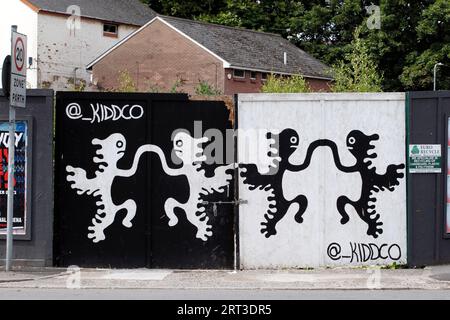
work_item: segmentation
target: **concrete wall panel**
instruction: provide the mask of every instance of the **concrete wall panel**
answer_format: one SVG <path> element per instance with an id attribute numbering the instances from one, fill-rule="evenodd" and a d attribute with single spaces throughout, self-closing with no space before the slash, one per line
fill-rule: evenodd
<path id="1" fill-rule="evenodd" d="M 239 162 L 244 163 L 239 183 L 240 199 L 248 200 L 248 204 L 240 206 L 240 259 L 242 268 L 274 268 L 336 266 L 345 265 L 406 264 L 406 185 L 404 176 L 405 152 L 405 94 L 304 94 L 300 95 L 239 95 L 238 124 L 241 131 L 256 130 L 259 141 L 264 141 L 266 132 L 280 132 L 278 173 L 272 176 L 262 175 L 273 158 L 268 157 L 268 143 L 259 143 L 258 154 L 263 155 L 262 159 L 248 159 L 243 156 L 244 142 L 239 137 Z M 341 224 L 342 217 L 338 210 L 338 200 L 345 205 L 344 196 L 349 199 L 344 207 L 349 219 L 345 224 Z M 300 166 L 310 155 L 310 164 L 304 168 Z M 253 171 L 251 163 L 259 162 L 258 172 Z M 370 144 L 375 147 L 364 155 Z M 372 161 L 372 166 L 363 165 L 368 160 Z M 298 135 L 298 147 L 295 141 L 295 131 Z M 333 157 L 333 144 L 336 151 L 337 157 Z M 270 209 L 270 200 L 276 208 Z M 294 144 L 293 150 L 286 147 Z M 363 218 L 356 212 L 362 212 Z"/>

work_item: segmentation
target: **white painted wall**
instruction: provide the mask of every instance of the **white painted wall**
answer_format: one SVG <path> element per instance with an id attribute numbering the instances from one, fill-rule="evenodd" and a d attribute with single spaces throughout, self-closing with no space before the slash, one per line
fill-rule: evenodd
<path id="1" fill-rule="evenodd" d="M 86 71 L 86 66 L 102 53 L 137 29 L 137 27 L 119 25 L 119 38 L 103 37 L 103 22 L 89 19 L 81 19 L 80 29 L 74 31 L 67 27 L 67 19 L 70 17 L 52 15 L 41 13 L 38 19 L 38 47 L 39 69 L 39 82 L 41 87 L 49 87 L 58 90 L 71 90 L 76 68 L 77 68 L 77 78 L 82 79 L 89 84 L 91 74 Z"/>
<path id="2" fill-rule="evenodd" d="M 38 17 L 37 13 L 24 4 L 19 0 L 2 0 L 2 6 L 0 12 L 0 72 L 1 70 L 4 58 L 11 53 L 11 25 L 18 25 L 18 32 L 28 35 L 28 56 L 36 59 L 37 56 L 37 23 Z M 37 79 L 36 60 L 34 60 L 32 66 L 27 69 L 27 85 L 31 88 L 36 88 L 37 84 Z"/>
<path id="3" fill-rule="evenodd" d="M 384 231 L 377 239 L 367 235 L 367 224 L 362 221 L 354 210 L 348 209 L 350 220 L 347 224 L 341 225 L 336 203 L 338 196 L 345 195 L 354 201 L 360 198 L 362 180 L 359 173 L 343 173 L 336 168 L 330 149 L 322 146 L 314 154 L 311 164 L 306 170 L 299 172 L 287 172 L 283 179 L 283 192 L 287 200 L 303 193 L 309 200 L 308 208 L 303 216 L 304 221 L 301 225 L 294 221 L 295 207 L 291 206 L 285 217 L 277 226 L 278 234 L 268 239 L 261 234 L 261 223 L 267 210 L 267 191 L 250 191 L 240 178 L 240 198 L 250 201 L 247 205 L 240 205 L 240 250 L 241 268 L 278 268 L 336 266 L 343 265 L 390 264 L 395 261 L 391 259 L 378 259 L 364 263 L 350 262 L 351 258 L 344 258 L 334 261 L 327 254 L 328 245 L 336 242 L 341 248 L 341 256 L 353 256 L 350 243 L 397 245 L 401 250 L 401 258 L 395 262 L 400 265 L 407 262 L 406 209 L 406 183 L 403 177 L 394 192 L 385 191 L 377 193 L 377 212 L 380 213 Z M 342 163 L 347 166 L 355 164 L 355 159 L 346 147 L 346 139 L 349 132 L 356 129 L 368 135 L 377 133 L 381 138 L 373 143 L 378 157 L 372 161 L 379 174 L 385 174 L 388 164 L 405 164 L 405 97 L 403 93 L 381 94 L 312 94 L 290 95 L 239 95 L 239 129 L 271 129 L 280 130 L 291 128 L 296 130 L 300 137 L 300 146 L 290 158 L 292 164 L 302 164 L 308 147 L 316 139 L 329 139 L 337 144 Z M 240 162 L 249 162 L 243 159 L 243 141 L 239 140 Z M 393 257 L 397 254 L 397 247 L 392 248 Z M 267 150 L 263 150 L 260 154 L 267 154 Z M 384 253 L 388 247 L 383 247 Z"/>

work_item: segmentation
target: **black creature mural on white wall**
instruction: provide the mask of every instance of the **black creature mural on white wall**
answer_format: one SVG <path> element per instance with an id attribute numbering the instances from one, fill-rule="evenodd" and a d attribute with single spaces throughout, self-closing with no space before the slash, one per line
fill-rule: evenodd
<path id="1" fill-rule="evenodd" d="M 385 174 L 381 175 L 376 172 L 376 167 L 371 167 L 372 163 L 370 159 L 378 157 L 375 152 L 369 153 L 374 147 L 371 142 L 380 139 L 377 134 L 369 136 L 357 130 L 350 132 L 347 137 L 346 142 L 348 150 L 356 159 L 356 164 L 349 167 L 344 166 L 341 162 L 337 146 L 333 141 L 323 139 L 315 141 L 308 147 L 306 157 L 302 165 L 294 165 L 288 162 L 290 157 L 299 145 L 299 134 L 294 130 L 289 128 L 284 130 L 279 134 L 268 134 L 268 138 L 273 138 L 277 143 L 270 148 L 278 149 L 277 158 L 277 168 L 273 169 L 267 174 L 263 175 L 259 174 L 256 164 L 240 164 L 244 184 L 249 185 L 250 191 L 258 188 L 269 191 L 268 202 L 270 203 L 260 232 L 268 238 L 277 234 L 276 225 L 285 215 L 292 204 L 297 203 L 299 208 L 295 215 L 295 222 L 303 223 L 303 215 L 307 209 L 308 201 L 304 195 L 299 195 L 292 201 L 286 200 L 282 188 L 283 177 L 286 171 L 296 172 L 304 170 L 310 165 L 313 153 L 319 147 L 325 146 L 331 149 L 336 166 L 340 171 L 348 173 L 358 172 L 362 180 L 362 186 L 360 198 L 354 202 L 344 195 L 337 199 L 337 212 L 341 215 L 340 224 L 346 224 L 350 218 L 346 210 L 346 204 L 351 205 L 360 217 L 368 226 L 367 235 L 377 238 L 383 231 L 380 215 L 376 210 L 376 193 L 387 190 L 392 192 L 400 184 L 399 180 L 405 176 L 400 170 L 405 168 L 405 164 L 392 164 L 388 166 Z"/>

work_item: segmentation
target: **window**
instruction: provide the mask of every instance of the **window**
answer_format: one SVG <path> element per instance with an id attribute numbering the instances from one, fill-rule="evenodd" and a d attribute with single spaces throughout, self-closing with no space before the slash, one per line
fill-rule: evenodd
<path id="1" fill-rule="evenodd" d="M 268 80 L 267 79 L 267 73 L 262 73 L 261 75 L 261 79 L 264 81 Z"/>
<path id="2" fill-rule="evenodd" d="M 104 36 L 108 36 L 117 37 L 118 35 L 118 25 L 112 24 L 104 24 L 103 28 L 103 32 Z"/>
<path id="3" fill-rule="evenodd" d="M 243 70 L 234 69 L 233 72 L 233 77 L 236 78 L 245 78 L 245 71 Z"/>
<path id="4" fill-rule="evenodd" d="M 253 80 L 256 80 L 257 76 L 257 72 L 252 71 L 251 74 L 250 78 Z"/>

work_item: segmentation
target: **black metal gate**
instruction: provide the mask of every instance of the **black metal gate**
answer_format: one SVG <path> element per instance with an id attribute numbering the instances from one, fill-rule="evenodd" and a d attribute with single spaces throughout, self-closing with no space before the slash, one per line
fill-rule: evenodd
<path id="1" fill-rule="evenodd" d="M 210 146 L 218 142 L 217 133 L 226 138 L 226 130 L 231 128 L 228 110 L 223 102 L 206 101 L 191 101 L 183 94 L 61 93 L 57 94 L 56 114 L 55 247 L 56 264 L 60 266 L 107 267 L 196 268 L 232 268 L 234 259 L 233 167 L 225 163 L 209 161 L 212 157 L 202 158 L 199 152 L 213 149 L 212 155 L 227 151 L 226 142 L 214 149 Z M 203 137 L 208 135 L 208 131 L 215 133 L 208 142 Z"/>
<path id="2" fill-rule="evenodd" d="M 450 169 L 448 156 L 450 148 L 449 120 L 450 116 L 450 92 L 446 91 L 439 92 L 410 92 L 407 99 L 408 107 L 408 146 L 436 144 L 441 146 L 442 154 L 441 163 L 442 173 L 408 173 L 408 261 L 411 266 L 419 266 L 450 262 Z"/>

